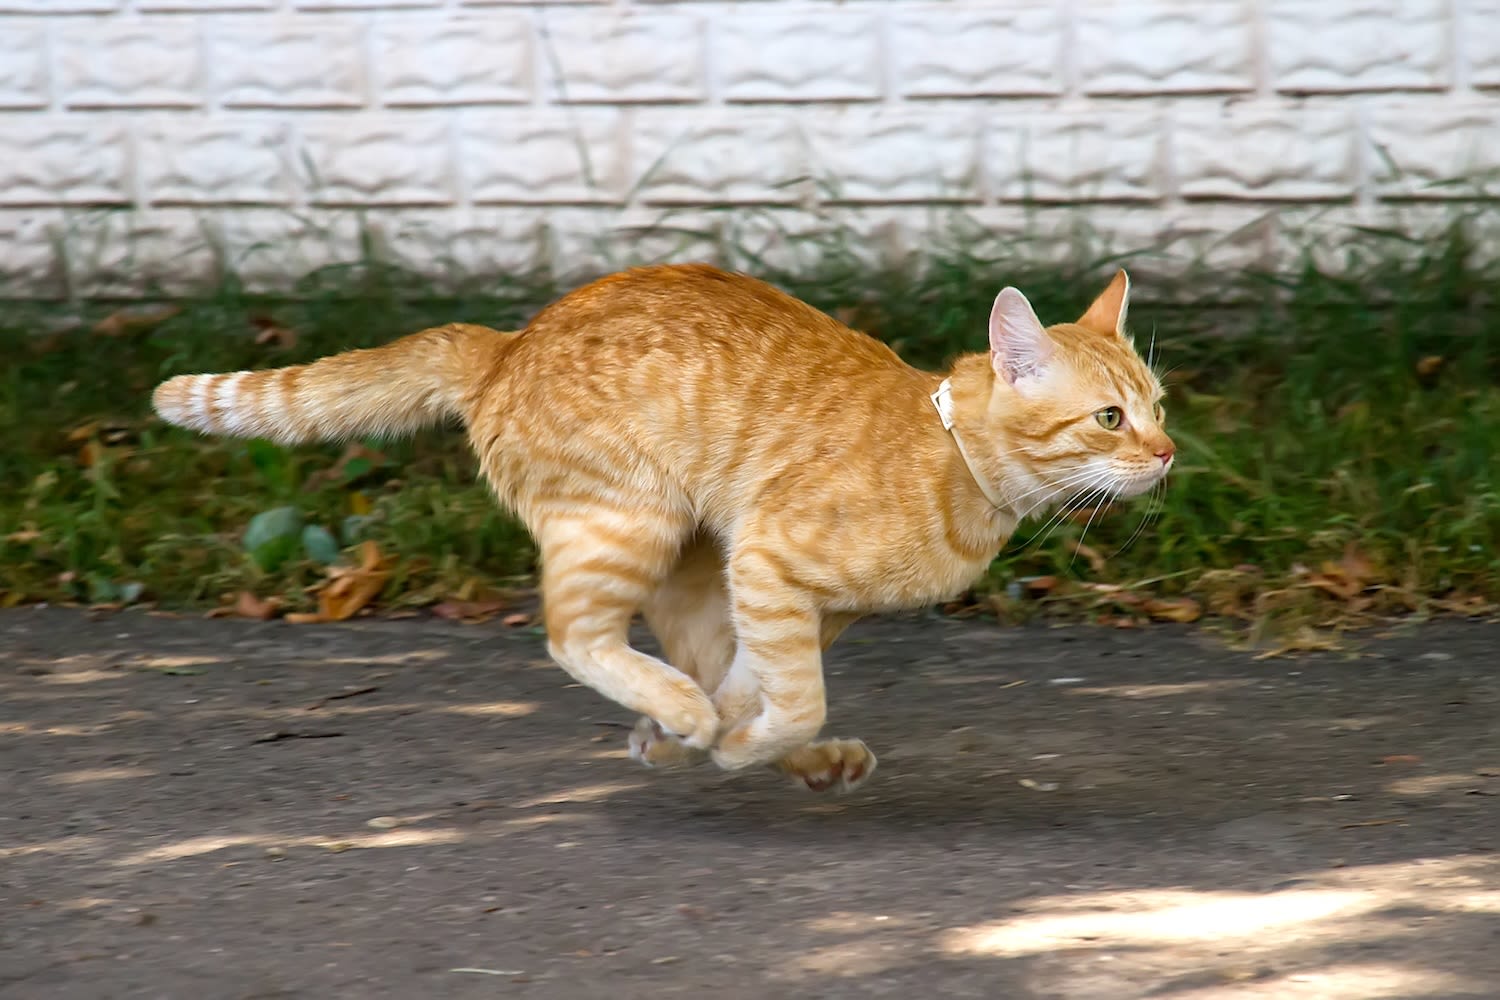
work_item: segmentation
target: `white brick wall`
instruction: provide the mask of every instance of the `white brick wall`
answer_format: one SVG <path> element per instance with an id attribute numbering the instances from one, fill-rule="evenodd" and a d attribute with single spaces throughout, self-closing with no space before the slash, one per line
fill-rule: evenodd
<path id="1" fill-rule="evenodd" d="M 910 251 L 932 227 L 958 224 L 990 238 L 1052 234 L 1035 252 L 1062 255 L 1079 224 L 1120 250 L 1162 244 L 1161 267 L 1197 258 L 1228 268 L 1275 262 L 1311 235 L 1336 248 L 1347 224 L 1422 226 L 1500 189 L 1500 52 L 1500 0 L 267 0 L 0 0 L 0 268 L 16 291 L 84 292 L 199 281 L 230 269 L 272 286 L 358 252 L 361 226 L 394 260 L 443 276 L 547 266 L 572 274 L 655 256 L 704 256 L 733 243 L 786 262 L 805 252 L 795 237 L 838 227 L 871 259 Z"/>

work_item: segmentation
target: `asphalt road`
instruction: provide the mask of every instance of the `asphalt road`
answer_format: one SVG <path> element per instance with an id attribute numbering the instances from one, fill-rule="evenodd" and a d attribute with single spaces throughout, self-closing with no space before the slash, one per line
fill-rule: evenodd
<path id="1" fill-rule="evenodd" d="M 408 619 L 322 627 L 23 608 L 0 615 L 0 996 L 24 998 L 590 998 L 934 997 L 1222 1000 L 1500 997 L 1500 624 L 1438 623 L 1362 638 L 1348 652 L 1259 661 L 1195 630 L 1010 629 L 924 617 L 857 625 L 830 655 L 831 734 L 864 737 L 882 758 L 872 782 L 848 798 L 815 797 L 767 773 L 650 772 L 625 759 L 626 715 L 545 662 L 541 638 L 528 630 Z"/>

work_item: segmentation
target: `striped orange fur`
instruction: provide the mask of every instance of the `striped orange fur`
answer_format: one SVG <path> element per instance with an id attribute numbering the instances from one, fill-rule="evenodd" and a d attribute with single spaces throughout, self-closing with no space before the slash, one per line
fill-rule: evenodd
<path id="1" fill-rule="evenodd" d="M 154 392 L 155 409 L 166 421 L 210 433 L 265 437 L 285 443 L 399 433 L 454 417 L 464 424 L 486 480 L 538 540 L 549 651 L 575 679 L 644 716 L 631 737 L 632 754 L 649 765 L 712 760 L 725 769 L 771 764 L 810 787 L 850 788 L 872 773 L 876 759 L 861 740 L 816 740 L 827 714 L 820 654 L 863 613 L 924 605 L 957 594 L 983 571 L 1022 518 L 1071 502 L 1141 494 L 1166 476 L 1175 449 L 1162 428 L 1161 386 L 1123 332 L 1130 285 L 1123 270 L 1077 322 L 1043 328 L 1024 297 L 1012 287 L 999 293 L 990 322 L 990 351 L 960 357 L 945 376 L 912 369 L 888 347 L 762 282 L 699 264 L 632 269 L 594 282 L 552 303 L 516 334 L 456 323 L 290 369 L 170 378 Z M 631 648 L 626 629 L 638 611 L 661 641 L 665 660 Z"/>

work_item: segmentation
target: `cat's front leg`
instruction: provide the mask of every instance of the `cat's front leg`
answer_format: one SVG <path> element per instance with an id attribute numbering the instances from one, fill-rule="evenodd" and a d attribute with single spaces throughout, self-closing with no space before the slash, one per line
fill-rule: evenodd
<path id="1" fill-rule="evenodd" d="M 729 566 L 730 615 L 738 644 L 728 674 L 712 698 L 721 723 L 721 733 L 712 750 L 713 761 L 726 771 L 771 764 L 815 739 L 826 718 L 826 705 L 821 653 L 823 648 L 821 617 L 814 597 L 789 578 L 786 558 L 770 547 L 743 543 L 732 554 Z"/>
<path id="2" fill-rule="evenodd" d="M 831 791 L 841 793 L 852 791 L 870 778 L 877 766 L 877 757 L 863 741 L 856 739 L 829 739 L 815 741 L 797 749 L 774 763 L 774 769 L 791 779 L 793 784 L 817 792 Z"/>

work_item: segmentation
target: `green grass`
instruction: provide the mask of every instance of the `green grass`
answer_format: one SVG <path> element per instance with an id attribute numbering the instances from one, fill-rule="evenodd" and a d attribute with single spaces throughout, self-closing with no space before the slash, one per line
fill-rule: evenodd
<path id="1" fill-rule="evenodd" d="M 1341 273 L 1200 275 L 1171 288 L 1138 280 L 1131 325 L 1169 374 L 1169 425 L 1181 454 L 1159 514 L 1127 547 L 1147 508 L 1137 503 L 1093 522 L 1086 542 L 1104 561 L 1076 554 L 1083 524 L 1068 522 L 1039 540 L 1036 526 L 1022 528 L 979 589 L 1014 598 L 1020 581 L 1049 574 L 1066 581 L 1049 592 L 1055 605 L 1140 613 L 1140 605 L 1066 582 L 1113 583 L 1156 596 L 1195 595 L 1217 612 L 1254 618 L 1287 606 L 1327 618 L 1338 610 L 1421 610 L 1500 599 L 1500 499 L 1495 443 L 1500 434 L 1499 268 L 1476 259 L 1457 228 L 1428 244 L 1370 232 Z M 120 303 L 9 303 L 0 322 L 0 348 L 7 360 L 0 392 L 0 602 L 152 600 L 170 606 L 210 605 L 239 590 L 283 597 L 289 607 L 307 606 L 322 568 L 302 557 L 265 570 L 245 553 L 240 537 L 254 514 L 288 504 L 349 542 L 352 528 L 398 558 L 385 605 L 430 603 L 461 589 L 523 582 L 535 554 L 523 531 L 494 509 L 457 432 L 437 432 L 377 447 L 386 460 L 353 460 L 331 476 L 342 449 L 206 439 L 165 427 L 148 415 L 151 386 L 168 374 L 286 364 L 388 340 L 433 323 L 461 320 L 512 328 L 561 289 L 534 275 L 470 292 L 441 292 L 409 274 L 368 263 L 313 274 L 289 297 L 252 296 L 230 282 L 211 295 L 177 302 L 180 313 L 113 338 L 91 330 Z M 1124 257 L 1080 256 L 1068 266 L 1028 265 L 1025 246 L 990 256 L 965 247 L 940 248 L 902 268 L 873 273 L 834 240 L 794 274 L 752 264 L 749 268 L 892 344 L 914 363 L 932 367 L 982 344 L 989 304 L 1004 283 L 1021 286 L 1046 322 L 1074 318 Z M 1321 564 L 1351 557 L 1358 595 L 1332 600 L 1315 583 Z M 256 343 L 258 328 L 272 322 L 298 334 L 292 349 Z"/>

